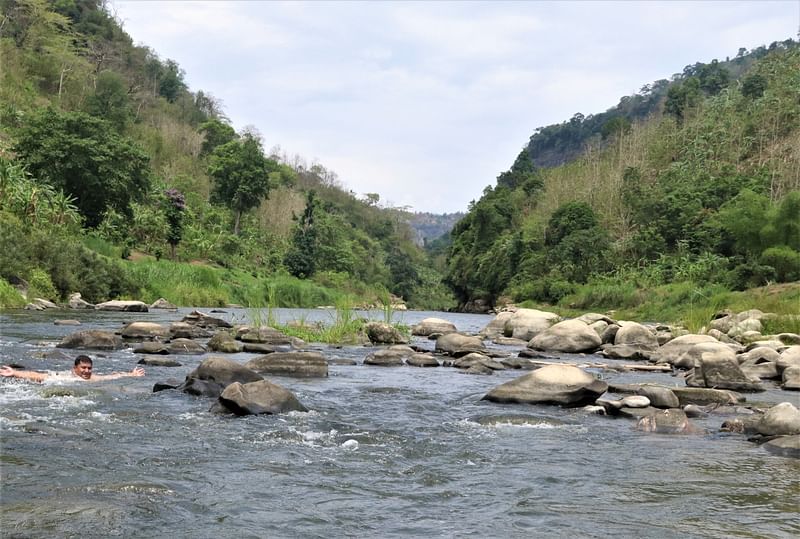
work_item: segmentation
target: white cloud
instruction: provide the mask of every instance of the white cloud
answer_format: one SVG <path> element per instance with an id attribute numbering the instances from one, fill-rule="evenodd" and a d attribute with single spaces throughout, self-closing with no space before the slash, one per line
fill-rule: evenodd
<path id="1" fill-rule="evenodd" d="M 266 148 L 275 145 L 332 169 L 355 192 L 378 192 L 383 200 L 425 211 L 461 211 L 508 167 L 537 127 L 567 120 L 576 112 L 595 113 L 604 111 L 645 84 L 681 71 L 686 64 L 735 55 L 739 47 L 749 48 L 794 36 L 798 20 L 797 2 L 185 2 L 113 0 L 113 4 L 135 42 L 148 44 L 163 58 L 175 59 L 186 71 L 191 89 L 207 91 L 221 99 L 237 130 L 252 123 L 264 134 Z"/>

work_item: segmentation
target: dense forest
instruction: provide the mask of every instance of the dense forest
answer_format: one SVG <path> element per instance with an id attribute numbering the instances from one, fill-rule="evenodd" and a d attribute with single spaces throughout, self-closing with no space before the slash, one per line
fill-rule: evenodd
<path id="1" fill-rule="evenodd" d="M 0 287 L 13 296 L 10 284 L 32 296 L 60 300 L 76 290 L 91 302 L 120 296 L 152 300 L 163 294 L 177 303 L 222 304 L 229 302 L 258 305 L 271 301 L 287 305 L 330 304 L 343 293 L 368 302 L 395 296 L 416 307 L 445 308 L 454 302 L 417 242 L 417 234 L 408 224 L 413 215 L 404 209 L 380 207 L 378 193 L 359 196 L 348 190 L 333 171 L 282 151 L 277 141 L 265 141 L 253 127 L 237 132 L 226 117 L 222 102 L 209 93 L 188 88 L 179 64 L 133 42 L 99 0 L 2 0 L 0 23 L 0 251 Z"/>
<path id="2" fill-rule="evenodd" d="M 800 280 L 800 47 L 789 39 L 750 52 L 742 48 L 733 60 L 694 64 L 671 78 L 644 87 L 640 94 L 623 98 L 617 106 L 597 116 L 575 115 L 569 122 L 537 129 L 509 170 L 499 175 L 495 185 L 487 187 L 453 231 L 446 261 L 446 280 L 456 294 L 462 308 L 482 310 L 500 301 L 529 301 L 578 307 L 613 308 L 634 306 L 646 301 L 655 287 L 680 283 L 702 295 L 717 289 L 741 290 L 766 284 Z"/>

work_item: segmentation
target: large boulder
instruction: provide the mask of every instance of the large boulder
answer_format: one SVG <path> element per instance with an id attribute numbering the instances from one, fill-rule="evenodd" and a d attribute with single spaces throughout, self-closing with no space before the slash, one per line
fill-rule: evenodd
<path id="1" fill-rule="evenodd" d="M 213 356 L 202 361 L 198 367 L 188 374 L 185 381 L 179 388 L 183 391 L 190 394 L 213 397 L 218 397 L 227 386 L 235 382 L 239 382 L 243 384 L 263 380 L 263 377 L 254 371 L 232 360 L 223 357 Z"/>
<path id="2" fill-rule="evenodd" d="M 687 386 L 694 387 L 702 387 L 720 389 L 729 389 L 739 391 L 765 391 L 758 378 L 750 378 L 742 370 L 734 352 L 724 345 L 715 345 L 711 350 L 711 343 L 695 345 L 692 350 L 700 348 L 710 348 L 700 354 L 698 364 L 686 379 Z"/>
<path id="3" fill-rule="evenodd" d="M 79 349 L 104 350 L 115 350 L 122 349 L 124 345 L 122 338 L 110 331 L 98 330 L 83 330 L 63 337 L 57 346 L 58 348 Z"/>
<path id="4" fill-rule="evenodd" d="M 566 320 L 555 324 L 532 338 L 527 347 L 535 349 L 571 353 L 592 352 L 598 349 L 602 343 L 600 336 L 586 323 L 579 320 Z"/>
<path id="5" fill-rule="evenodd" d="M 688 334 L 674 338 L 662 346 L 651 356 L 651 360 L 660 363 L 674 364 L 691 348 L 696 344 L 703 343 L 718 342 L 716 339 L 708 335 Z M 692 364 L 685 368 L 691 368 L 695 365 Z"/>
<path id="6" fill-rule="evenodd" d="M 130 300 L 113 300 L 94 305 L 96 310 L 107 311 L 132 312 L 148 312 L 148 306 L 145 302 Z"/>
<path id="7" fill-rule="evenodd" d="M 509 319 L 510 320 L 514 313 L 510 311 L 504 311 L 497 314 L 494 319 L 481 330 L 479 334 L 482 337 L 492 339 L 504 336 L 505 334 L 505 326 Z"/>
<path id="8" fill-rule="evenodd" d="M 793 391 L 800 391 L 800 365 L 794 365 L 785 369 L 782 374 L 782 389 Z"/>
<path id="9" fill-rule="evenodd" d="M 245 364 L 246 367 L 262 374 L 305 378 L 310 377 L 328 377 L 328 366 L 324 357 L 320 352 L 310 352 L 275 352 L 252 359 Z"/>
<path id="10" fill-rule="evenodd" d="M 552 404 L 568 406 L 583 406 L 592 403 L 607 390 L 608 384 L 596 378 L 588 372 L 570 365 L 549 365 L 493 388 L 483 399 L 495 402 L 509 403 Z"/>
<path id="11" fill-rule="evenodd" d="M 800 411 L 791 403 L 787 402 L 783 402 L 772 407 L 764 414 L 758 423 L 756 428 L 759 433 L 766 436 L 785 435 L 795 435 L 800 434 Z"/>
<path id="12" fill-rule="evenodd" d="M 714 342 L 700 342 L 690 347 L 678 358 L 671 363 L 678 368 L 690 369 L 699 366 L 704 359 L 719 358 L 736 358 L 734 350 L 730 345 L 716 341 Z"/>
<path id="13" fill-rule="evenodd" d="M 477 337 L 469 336 L 457 333 L 451 333 L 440 336 L 436 341 L 435 351 L 457 357 L 468 354 L 472 352 L 485 352 L 486 348 L 481 338 Z"/>
<path id="14" fill-rule="evenodd" d="M 446 320 L 438 318 L 425 318 L 417 324 L 412 327 L 411 334 L 417 336 L 428 336 L 432 334 L 442 334 L 456 332 L 457 330 L 454 324 Z"/>
<path id="15" fill-rule="evenodd" d="M 561 320 L 560 316 L 554 313 L 532 309 L 528 309 L 520 308 L 506 321 L 504 328 L 504 336 L 511 337 L 528 341 L 549 328 L 555 323 Z"/>
<path id="16" fill-rule="evenodd" d="M 364 329 L 371 343 L 376 344 L 404 344 L 408 343 L 408 339 L 396 328 L 390 324 L 372 321 L 365 325 Z"/>
<path id="17" fill-rule="evenodd" d="M 655 350 L 659 346 L 657 337 L 650 329 L 638 323 L 625 321 L 626 322 L 619 322 L 621 328 L 615 333 L 614 345 L 628 345 L 637 347 L 648 350 Z"/>
<path id="18" fill-rule="evenodd" d="M 782 351 L 779 358 L 776 361 L 777 371 L 782 372 L 787 368 L 791 366 L 800 366 L 800 345 L 795 345 L 787 348 Z"/>
<path id="19" fill-rule="evenodd" d="M 238 382 L 234 382 L 226 387 L 219 397 L 219 404 L 226 410 L 238 415 L 263 414 L 276 414 L 294 411 L 307 412 L 307 408 L 301 404 L 293 393 L 283 387 L 266 380 L 261 380 L 244 384 Z"/>
<path id="20" fill-rule="evenodd" d="M 136 339 L 146 339 L 163 338 L 169 334 L 168 328 L 160 324 L 149 322 L 132 322 L 128 324 L 122 329 L 120 333 L 123 338 Z"/>

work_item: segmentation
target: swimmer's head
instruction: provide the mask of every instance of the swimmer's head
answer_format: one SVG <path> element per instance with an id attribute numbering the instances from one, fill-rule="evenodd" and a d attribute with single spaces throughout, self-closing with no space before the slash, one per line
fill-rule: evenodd
<path id="1" fill-rule="evenodd" d="M 74 364 L 73 371 L 75 375 L 83 379 L 88 380 L 92 377 L 93 361 L 89 356 L 84 355 L 80 355 L 75 359 Z"/>

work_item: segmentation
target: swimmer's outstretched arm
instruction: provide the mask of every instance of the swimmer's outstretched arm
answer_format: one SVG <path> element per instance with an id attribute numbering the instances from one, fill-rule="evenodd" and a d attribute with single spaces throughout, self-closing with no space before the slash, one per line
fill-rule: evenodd
<path id="1" fill-rule="evenodd" d="M 20 370 L 14 369 L 9 366 L 2 366 L 0 369 L 0 376 L 5 377 L 24 379 L 36 382 L 42 382 L 50 376 L 46 373 L 42 373 L 33 371 Z"/>
<path id="2" fill-rule="evenodd" d="M 106 375 L 93 374 L 91 378 L 93 380 L 111 380 L 126 377 L 140 377 L 145 375 L 144 369 L 140 367 L 135 367 L 132 371 L 128 372 L 117 372 Z"/>

